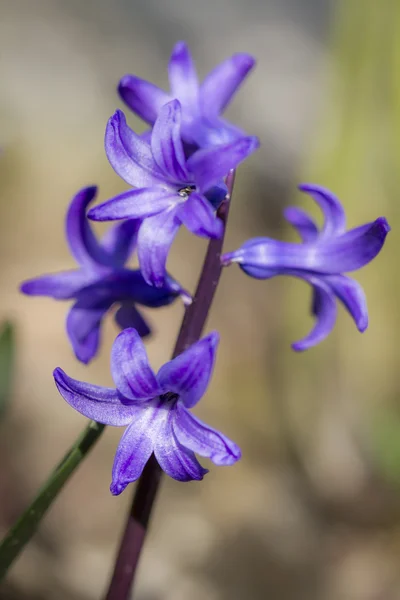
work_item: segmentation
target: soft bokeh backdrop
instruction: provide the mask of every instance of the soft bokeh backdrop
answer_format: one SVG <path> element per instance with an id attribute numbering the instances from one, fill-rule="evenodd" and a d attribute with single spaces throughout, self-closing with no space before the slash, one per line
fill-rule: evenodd
<path id="1" fill-rule="evenodd" d="M 140 600 L 265 600 L 389 600 L 400 598 L 400 414 L 397 342 L 400 331 L 398 269 L 400 166 L 400 3 L 396 0 L 162 0 L 13 0 L 0 0 L 0 199 L 0 318 L 15 323 L 16 361 L 12 394 L 0 425 L 0 529 L 6 531 L 86 422 L 57 395 L 51 373 L 59 365 L 74 377 L 111 385 L 108 355 L 117 328 L 108 320 L 100 357 L 88 368 L 76 363 L 64 333 L 66 303 L 20 296 L 18 286 L 23 279 L 73 266 L 62 232 L 65 210 L 76 189 L 97 182 L 102 200 L 125 188 L 104 157 L 103 137 L 106 120 L 120 104 L 114 88 L 122 75 L 132 72 L 166 87 L 167 58 L 176 40 L 185 39 L 191 46 L 201 75 L 235 51 L 254 53 L 259 64 L 229 110 L 229 117 L 262 140 L 262 148 L 238 172 L 226 246 L 229 250 L 254 234 L 293 238 L 280 215 L 289 202 L 313 208 L 295 189 L 305 179 L 331 187 L 344 202 L 351 227 L 385 214 L 393 228 L 381 256 L 357 277 L 365 287 L 370 307 L 370 330 L 361 336 L 343 310 L 334 334 L 319 347 L 297 356 L 289 346 L 310 328 L 308 288 L 298 281 L 256 282 L 232 267 L 224 275 L 208 326 L 221 330 L 222 338 L 215 377 L 197 413 L 238 442 L 244 451 L 241 463 L 230 469 L 214 468 L 202 483 L 181 484 L 164 480 L 140 569 L 136 597 Z M 99 599 L 107 582 L 132 490 L 115 499 L 108 492 L 113 454 L 121 432 L 110 428 L 50 511 L 37 535 L 13 568 L 0 591 L 1 600 L 92 600 Z M 183 309 L 178 305 L 147 314 L 156 332 L 147 347 L 155 368 L 168 360 Z M 168 269 L 193 289 L 205 247 L 205 243 L 182 232 L 172 251 Z M 130 115 L 131 126 L 144 127 Z"/>

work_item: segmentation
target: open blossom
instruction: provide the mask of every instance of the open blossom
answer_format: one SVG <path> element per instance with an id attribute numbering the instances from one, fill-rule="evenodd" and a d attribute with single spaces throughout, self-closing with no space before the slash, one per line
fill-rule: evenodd
<path id="1" fill-rule="evenodd" d="M 138 235 L 138 254 L 141 270 L 146 281 L 156 286 L 164 285 L 167 254 L 179 228 L 183 223 L 194 235 L 215 239 L 222 235 L 223 227 L 221 220 L 216 216 L 214 207 L 205 194 L 214 187 L 223 184 L 223 178 L 259 146 L 256 137 L 242 137 L 230 143 L 196 151 L 186 160 L 180 135 L 181 123 L 181 107 L 178 100 L 173 100 L 162 107 L 152 131 L 150 143 L 142 139 L 128 127 L 123 113 L 119 111 L 109 120 L 106 131 L 105 146 L 108 158 L 116 173 L 136 189 L 131 189 L 91 209 L 88 214 L 89 218 L 101 221 L 130 218 L 143 219 Z"/>
<path id="2" fill-rule="evenodd" d="M 241 457 L 240 449 L 230 440 L 195 417 L 189 410 L 196 405 L 206 391 L 212 372 L 219 338 L 215 331 L 193 345 L 183 353 L 163 366 L 156 376 L 149 364 L 145 348 L 137 332 L 133 329 L 126 329 L 115 339 L 111 356 L 111 370 L 116 389 L 97 386 L 72 379 L 59 368 L 54 371 L 55 382 L 61 395 L 74 408 L 87 417 L 107 425 L 127 427 L 118 446 L 113 466 L 111 492 L 115 495 L 120 494 L 128 484 L 138 479 L 152 452 L 163 470 L 171 477 L 180 481 L 201 480 L 207 471 L 200 465 L 194 453 L 210 459 L 217 465 L 231 465 Z"/>
<path id="3" fill-rule="evenodd" d="M 178 42 L 173 49 L 168 68 L 171 92 L 167 93 L 151 83 L 133 75 L 127 75 L 122 78 L 119 85 L 120 96 L 131 109 L 145 121 L 151 125 L 155 123 L 161 107 L 173 99 L 178 99 L 182 106 L 182 137 L 187 143 L 203 147 L 227 142 L 244 135 L 242 131 L 221 117 L 223 112 L 255 63 L 255 59 L 250 55 L 242 53 L 235 54 L 217 66 L 209 73 L 200 85 L 194 63 L 186 42 Z"/>
<path id="4" fill-rule="evenodd" d="M 107 312 L 115 303 L 120 304 L 115 316 L 116 323 L 122 328 L 134 326 L 143 337 L 150 333 L 149 327 L 136 308 L 135 303 L 154 308 L 170 304 L 181 294 L 187 299 L 185 293 L 175 281 L 168 276 L 163 287 L 155 288 L 147 284 L 139 270 L 133 270 L 123 267 L 135 248 L 140 220 L 128 220 L 109 230 L 101 242 L 97 240 L 86 217 L 86 208 L 96 195 L 97 187 L 88 187 L 79 191 L 73 199 L 68 210 L 66 220 L 66 236 L 71 252 L 79 265 L 78 269 L 38 277 L 25 282 L 21 286 L 21 291 L 29 295 L 48 296 L 59 300 L 74 299 L 75 302 L 68 314 L 66 326 L 68 335 L 77 358 L 87 364 L 96 354 L 99 347 L 101 322 Z"/>
<path id="5" fill-rule="evenodd" d="M 267 238 L 252 238 L 236 251 L 225 254 L 221 259 L 224 266 L 235 262 L 250 276 L 261 279 L 267 279 L 279 275 L 289 275 L 303 279 L 313 287 L 312 311 L 317 320 L 310 335 L 292 345 L 295 350 L 302 351 L 322 341 L 332 330 L 336 322 L 337 310 L 335 298 L 340 300 L 352 317 L 359 331 L 364 331 L 368 325 L 368 315 L 366 301 L 362 287 L 357 282 L 342 274 L 356 270 L 366 265 L 380 252 L 390 228 L 385 218 L 381 217 L 371 223 L 346 231 L 346 222 L 344 210 L 340 202 L 329 190 L 317 185 L 305 184 L 300 186 L 300 190 L 309 193 L 319 205 L 324 215 L 324 225 L 320 231 L 311 217 L 302 210 L 295 207 L 288 208 L 285 213 L 286 219 L 295 227 L 302 239 L 301 244 L 283 242 Z"/>

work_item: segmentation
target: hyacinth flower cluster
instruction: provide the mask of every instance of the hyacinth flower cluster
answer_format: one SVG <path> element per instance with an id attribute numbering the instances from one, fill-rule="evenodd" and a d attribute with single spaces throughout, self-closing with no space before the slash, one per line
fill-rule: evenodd
<path id="1" fill-rule="evenodd" d="M 99 353 L 101 325 L 106 314 L 116 307 L 115 320 L 121 330 L 111 349 L 111 372 L 115 387 L 109 388 L 76 380 L 57 367 L 54 372 L 55 383 L 62 397 L 71 407 L 91 420 L 94 428 L 100 424 L 126 428 L 115 454 L 111 487 L 112 494 L 118 495 L 132 482 L 139 481 L 130 518 L 140 525 L 138 530 L 128 524 L 119 555 L 125 558 L 129 542 L 141 549 L 161 470 L 177 481 L 201 480 L 208 471 L 197 460 L 196 454 L 220 466 L 232 465 L 242 456 L 239 447 L 226 436 L 199 420 L 191 411 L 206 392 L 213 371 L 219 337 L 216 332 L 201 337 L 222 270 L 236 262 L 246 274 L 260 280 L 282 275 L 299 278 L 312 285 L 312 312 L 317 322 L 309 335 L 292 346 L 296 350 L 305 350 L 321 342 L 333 329 L 337 316 L 337 299 L 345 306 L 361 332 L 368 326 L 367 304 L 361 286 L 346 275 L 365 266 L 380 252 L 390 227 L 383 216 L 361 227 L 347 229 L 344 208 L 331 191 L 310 183 L 299 188 L 312 196 L 321 209 L 325 220 L 321 229 L 301 208 L 286 208 L 285 217 L 301 236 L 301 243 L 285 242 L 263 237 L 248 240 L 236 251 L 221 252 L 236 169 L 259 147 L 259 140 L 227 121 L 222 114 L 256 62 L 248 54 L 236 54 L 218 65 L 200 84 L 188 46 L 180 41 L 172 52 L 168 68 L 170 92 L 132 74 L 122 78 L 117 89 L 125 104 L 151 127 L 141 136 L 130 128 L 123 112 L 118 109 L 108 121 L 105 133 L 105 152 L 112 168 L 129 186 L 124 192 L 88 209 L 97 192 L 96 187 L 84 187 L 72 200 L 66 216 L 66 240 L 80 268 L 26 280 L 21 289 L 25 294 L 74 301 L 67 317 L 66 331 L 77 359 L 86 364 Z M 151 331 L 137 307 L 165 307 L 180 297 L 186 310 L 172 357 L 155 375 L 149 364 L 143 340 Z M 181 225 L 194 234 L 210 241 L 194 299 L 167 270 L 168 254 Z M 89 221 L 119 221 L 98 241 Z M 14 555 L 27 539 L 18 524 L 18 537 L 10 535 Z M 136 566 L 127 569 L 125 563 L 116 567 L 122 578 L 132 578 Z M 139 270 L 127 266 L 134 251 L 138 252 Z M 115 591 L 117 584 L 113 577 L 110 589 Z M 27 511 L 27 521 L 37 514 Z M 109 598 L 128 598 L 110 593 Z M 90 445 L 85 437 L 85 453 Z"/>

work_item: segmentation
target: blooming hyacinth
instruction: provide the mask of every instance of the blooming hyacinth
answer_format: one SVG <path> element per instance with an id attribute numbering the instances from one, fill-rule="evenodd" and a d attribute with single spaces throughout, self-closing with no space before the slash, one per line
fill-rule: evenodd
<path id="1" fill-rule="evenodd" d="M 61 395 L 75 409 L 90 419 L 112 426 L 127 426 L 118 447 L 113 466 L 111 492 L 115 495 L 120 494 L 128 484 L 138 479 L 153 451 L 161 468 L 171 477 L 180 481 L 201 480 L 207 471 L 197 461 L 194 452 L 210 459 L 217 465 L 230 465 L 237 461 L 241 455 L 239 447 L 223 435 L 202 422 L 187 410 L 197 404 L 206 391 L 213 369 L 219 337 L 215 331 L 193 345 L 183 353 L 163 366 L 156 376 L 149 363 L 144 345 L 135 329 L 126 329 L 115 339 L 111 356 L 111 370 L 116 389 L 101 387 L 69 378 L 59 367 L 54 372 L 55 381 Z"/>
<path id="2" fill-rule="evenodd" d="M 88 187 L 79 191 L 73 199 L 68 210 L 66 220 L 66 236 L 71 252 L 79 265 L 78 269 L 38 277 L 23 283 L 20 290 L 29 295 L 49 296 L 58 300 L 75 299 L 75 302 L 68 314 L 66 326 L 68 335 L 77 358 L 84 363 L 88 363 L 97 353 L 100 339 L 100 327 L 103 317 L 115 302 L 120 304 L 115 316 L 116 323 L 122 328 L 135 326 L 142 338 L 150 333 L 148 325 L 135 307 L 135 303 L 150 307 L 158 307 L 170 304 L 180 294 L 187 300 L 186 294 L 174 280 L 168 276 L 163 287 L 155 288 L 147 284 L 139 270 L 128 269 L 123 266 L 135 248 L 138 229 L 140 224 L 139 220 L 129 220 L 110 229 L 99 244 L 86 217 L 86 207 L 96 197 L 97 187 Z"/>
<path id="3" fill-rule="evenodd" d="M 202 147 L 224 143 L 243 136 L 243 132 L 220 116 L 223 112 L 255 63 L 255 59 L 248 54 L 238 53 L 227 59 L 212 70 L 200 85 L 192 57 L 186 42 L 178 42 L 173 49 L 168 68 L 171 92 L 167 93 L 151 83 L 132 75 L 126 75 L 121 80 L 118 88 L 121 98 L 134 112 L 150 125 L 154 124 L 162 106 L 174 99 L 178 99 L 182 106 L 182 138 L 189 144 Z"/>
<path id="4" fill-rule="evenodd" d="M 381 217 L 371 223 L 346 231 L 346 222 L 344 210 L 340 202 L 329 190 L 317 185 L 303 184 L 299 189 L 310 194 L 319 205 L 324 215 L 324 225 L 320 231 L 313 219 L 302 210 L 295 207 L 288 208 L 285 212 L 286 219 L 295 227 L 302 239 L 303 244 L 289 243 L 266 238 L 255 238 L 248 241 L 238 250 L 224 255 L 221 259 L 224 266 L 235 262 L 250 276 L 261 279 L 267 279 L 279 275 L 288 275 L 298 277 L 309 283 L 313 288 L 312 312 L 316 318 L 315 326 L 309 335 L 291 346 L 297 351 L 301 351 L 319 343 L 329 334 L 335 325 L 337 313 L 335 297 L 340 300 L 352 317 L 359 331 L 364 331 L 368 325 L 368 315 L 366 301 L 362 286 L 343 274 L 360 268 L 367 264 L 380 252 L 390 228 L 385 218 Z"/>
<path id="5" fill-rule="evenodd" d="M 254 137 L 242 137 L 230 143 L 199 150 L 186 159 L 180 134 L 181 126 L 181 106 L 178 100 L 173 100 L 162 107 L 153 128 L 150 143 L 142 139 L 128 127 L 123 112 L 117 111 L 109 121 L 106 129 L 105 144 L 107 156 L 116 173 L 136 189 L 129 190 L 91 209 L 88 214 L 89 218 L 101 221 L 130 218 L 143 219 L 138 235 L 138 254 L 141 271 L 146 281 L 155 286 L 163 286 L 168 252 L 179 227 L 183 224 L 194 234 L 209 238 L 217 238 L 222 235 L 223 227 L 221 220 L 216 216 L 214 207 L 205 194 L 217 186 L 222 186 L 224 177 L 258 147 L 258 139 Z"/>

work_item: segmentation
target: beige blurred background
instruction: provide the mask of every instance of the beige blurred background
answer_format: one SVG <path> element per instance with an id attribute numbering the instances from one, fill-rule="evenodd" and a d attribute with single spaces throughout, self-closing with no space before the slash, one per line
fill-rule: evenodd
<path id="1" fill-rule="evenodd" d="M 108 318 L 100 356 L 87 368 L 73 358 L 64 330 L 67 303 L 19 295 L 17 286 L 25 278 L 73 267 L 63 235 L 65 210 L 72 195 L 83 185 L 98 183 L 102 200 L 125 188 L 103 155 L 103 137 L 106 120 L 120 104 L 115 89 L 120 76 L 130 72 L 167 86 L 166 65 L 171 48 L 178 39 L 189 41 L 201 76 L 236 50 L 255 54 L 259 64 L 229 110 L 229 117 L 249 132 L 260 136 L 263 147 L 238 172 L 226 248 L 232 249 L 251 235 L 267 235 L 295 239 L 280 217 L 284 207 L 293 202 L 314 209 L 296 190 L 296 184 L 306 180 L 330 186 L 343 200 L 351 227 L 385 214 L 393 228 L 383 253 L 356 278 L 364 285 L 369 301 L 370 329 L 362 336 L 342 309 L 335 332 L 320 346 L 300 355 L 292 352 L 289 344 L 308 332 L 310 292 L 300 281 L 256 282 L 232 267 L 224 274 L 207 328 L 220 329 L 222 339 L 213 383 L 197 413 L 238 442 L 243 449 L 243 461 L 231 468 L 213 468 L 202 483 L 181 484 L 165 478 L 140 567 L 135 598 L 145 600 L 400 600 L 400 422 L 398 340 L 400 331 L 398 278 L 400 129 L 400 5 L 398 0 L 153 0 L 0 0 L 0 265 L 0 318 L 14 320 L 17 330 L 17 366 L 10 409 L 0 425 L 0 528 L 5 532 L 86 423 L 57 395 L 51 373 L 59 365 L 74 377 L 109 385 L 109 350 L 118 329 Z M 108 490 L 113 456 L 121 431 L 110 428 L 48 513 L 36 537 L 12 569 L 0 592 L 1 600 L 96 600 L 106 586 L 133 487 L 115 499 Z M 179 304 L 147 314 L 155 333 L 147 347 L 155 369 L 169 358 L 183 310 Z M 193 289 L 205 247 L 205 243 L 182 232 L 170 256 L 169 271 Z M 144 127 L 130 115 L 131 126 Z"/>

